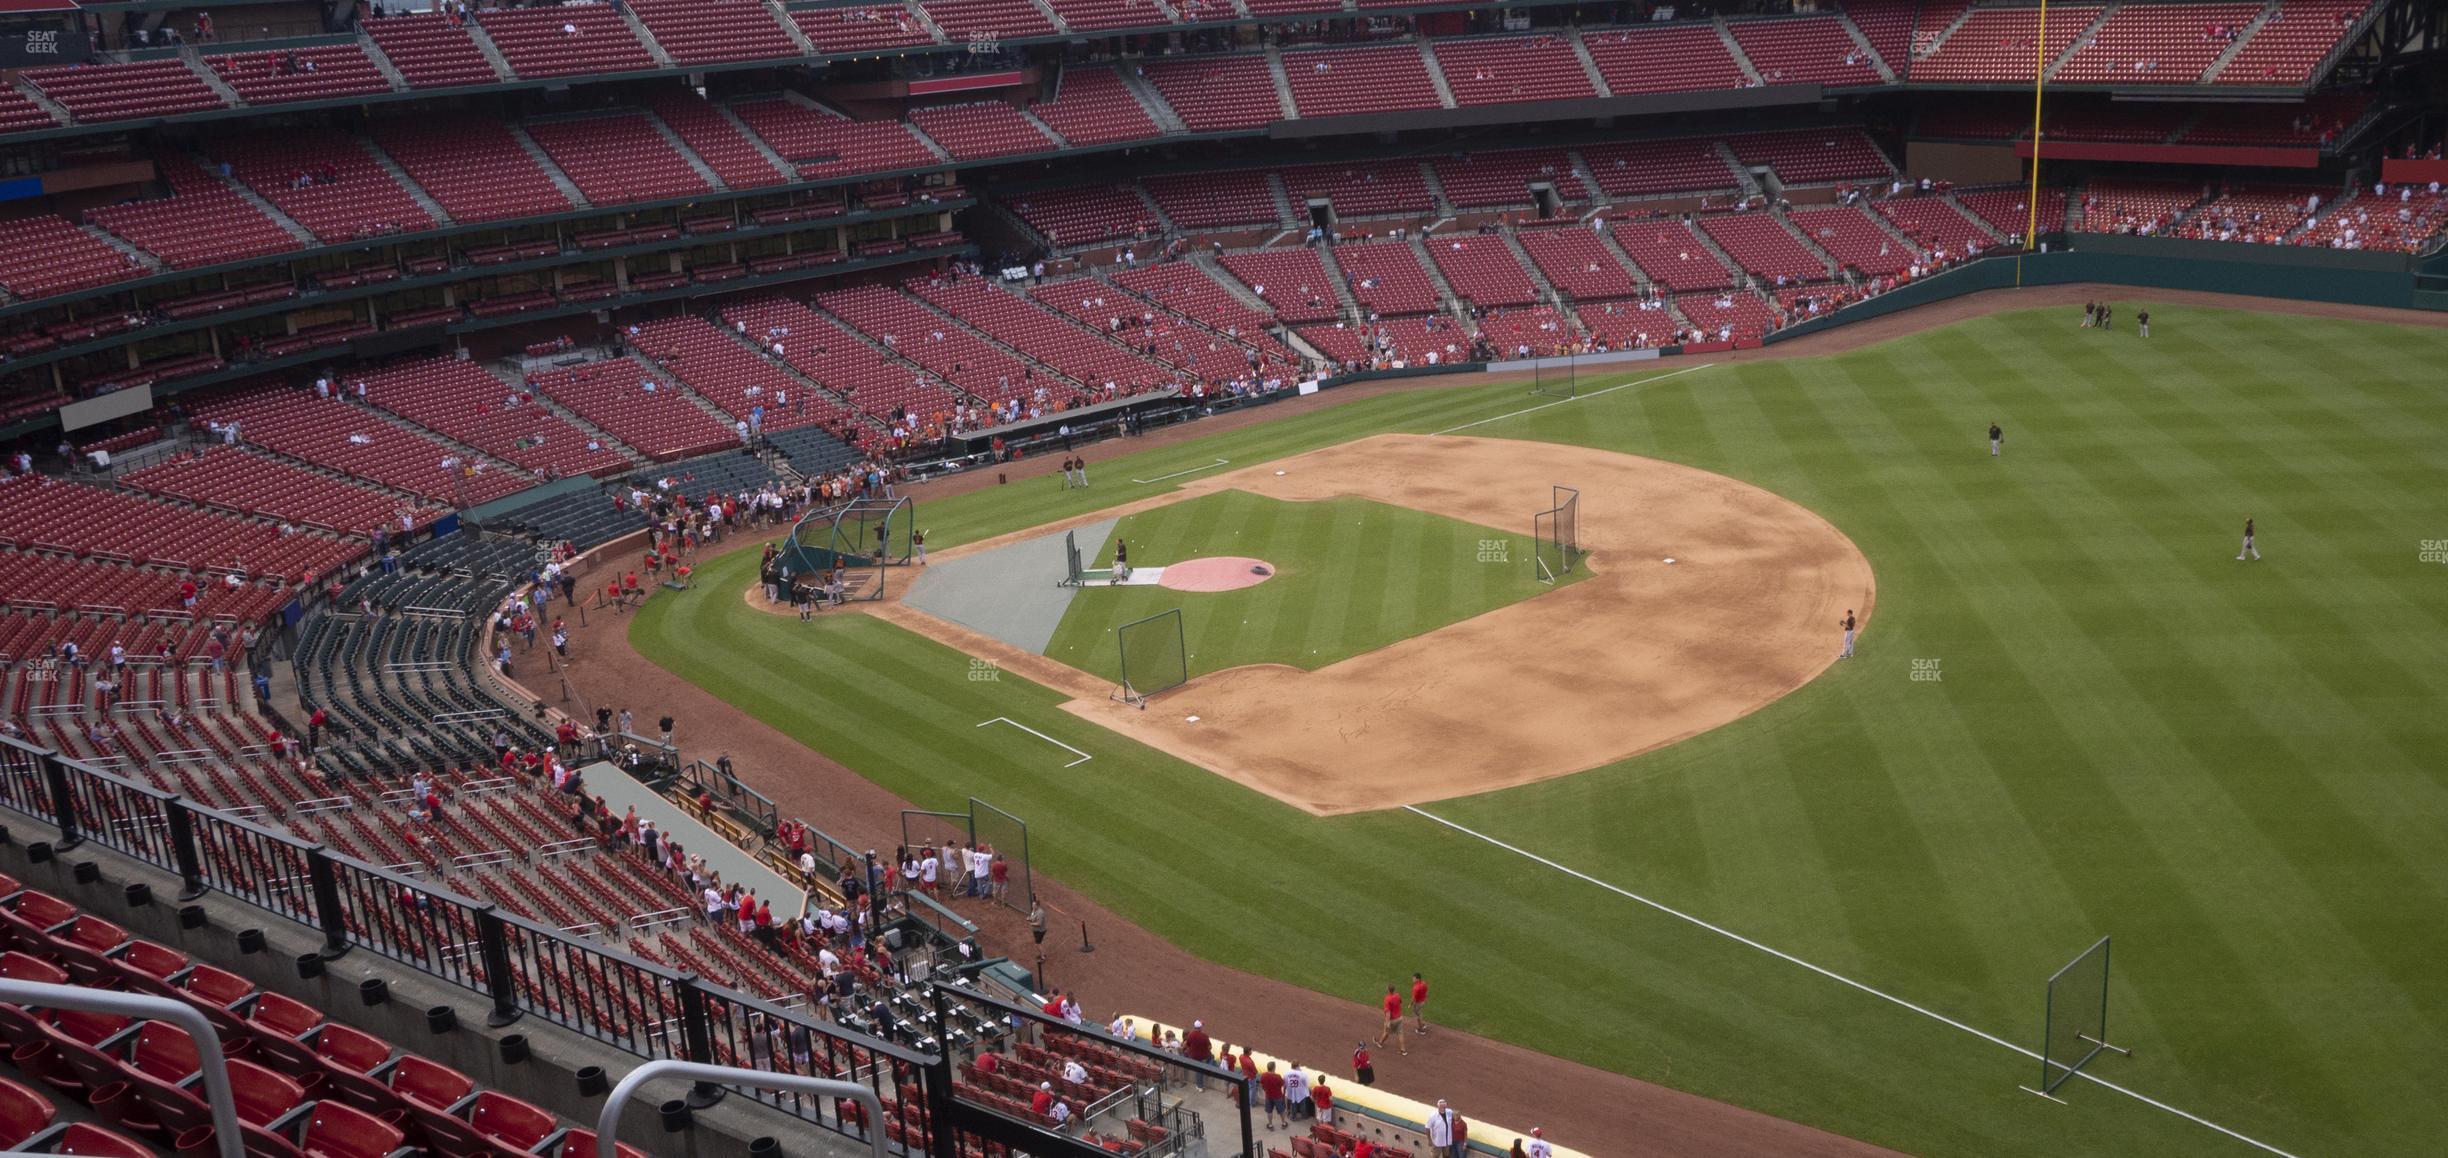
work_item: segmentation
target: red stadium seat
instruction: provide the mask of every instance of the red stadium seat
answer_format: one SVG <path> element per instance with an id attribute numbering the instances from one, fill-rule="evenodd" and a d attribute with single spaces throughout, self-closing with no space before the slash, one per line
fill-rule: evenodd
<path id="1" fill-rule="evenodd" d="M 33 1089 L 14 1081 L 0 1079 L 0 1148 L 12 1149 L 48 1128 L 58 1111 L 56 1106 L 45 1096 Z"/>

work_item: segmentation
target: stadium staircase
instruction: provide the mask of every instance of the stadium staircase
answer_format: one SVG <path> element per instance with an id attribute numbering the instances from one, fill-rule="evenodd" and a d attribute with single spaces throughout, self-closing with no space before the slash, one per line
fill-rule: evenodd
<path id="1" fill-rule="evenodd" d="M 322 244 L 311 231 L 273 206 L 270 202 L 233 176 L 224 175 L 219 167 L 204 162 L 203 158 L 197 158 L 198 165 L 206 172 L 212 174 L 242 200 L 250 204 L 276 224 L 303 247 L 312 247 Z"/>
<path id="2" fill-rule="evenodd" d="M 158 272 L 164 269 L 163 263 L 156 256 L 105 230 L 90 225 L 78 224 L 76 229 L 99 240 L 124 254 L 148 271 Z"/>
<path id="3" fill-rule="evenodd" d="M 1263 49 L 1269 74 L 1278 99 L 1281 117 L 1285 120 L 1295 120 L 1299 116 L 1292 94 L 1279 47 L 1270 43 Z"/>
<path id="4" fill-rule="evenodd" d="M 918 23 L 937 44 L 948 44 L 953 43 L 952 39 L 925 8 L 923 4 L 907 3 L 904 8 L 916 18 Z"/>
<path id="5" fill-rule="evenodd" d="M 1963 27 L 1981 8 L 1977 5 L 1967 5 L 1945 28 L 1941 30 L 1925 44 L 1915 40 L 1910 50 L 1916 59 L 1924 59 L 1937 54 L 1956 31 Z"/>
<path id="6" fill-rule="evenodd" d="M 1461 299 L 1429 253 L 1423 240 L 1416 231 L 1410 234 L 1408 244 L 1414 258 L 1425 272 L 1429 282 L 1438 295 L 1439 313 L 1460 319 L 1465 316 Z"/>
<path id="7" fill-rule="evenodd" d="M 1959 214 L 1970 221 L 1994 244 L 2004 244 L 2008 242 L 2008 235 L 1962 203 L 1952 192 L 1942 195 L 1942 199 Z"/>
<path id="8" fill-rule="evenodd" d="M 988 347 L 1022 365 L 1036 367 L 1038 371 L 1057 382 L 1074 384 L 1085 390 L 1094 389 L 1093 384 L 1074 377 L 1063 369 L 1009 344 L 960 315 L 917 294 L 904 292 L 904 296 L 919 308 L 949 322 L 947 329 L 957 329 L 965 332 Z M 988 292 L 1007 293 L 998 282 L 990 280 L 984 283 Z M 1012 294 L 1013 299 L 1029 309 L 1036 309 L 1024 295 Z M 1057 315 L 1061 320 L 1075 322 L 1066 315 Z M 1111 340 L 1102 335 L 1095 335 L 1102 340 Z"/>
<path id="9" fill-rule="evenodd" d="M 1071 148 L 1070 142 L 1059 132 L 1035 113 L 1026 108 L 1022 108 L 1017 111 L 1023 120 L 1056 142 L 1059 148 Z"/>
<path id="10" fill-rule="evenodd" d="M 403 92 L 412 87 L 371 36 L 361 34 L 358 39 L 358 45 L 390 88 L 396 92 Z"/>
<path id="11" fill-rule="evenodd" d="M 650 462 L 650 457 L 541 390 L 529 390 L 517 368 L 506 363 L 489 361 L 478 363 L 502 382 L 507 390 L 527 393 L 534 404 L 555 415 L 590 438 L 639 464 Z M 590 356 L 589 362 L 601 360 Z"/>
<path id="12" fill-rule="evenodd" d="M 2328 75 L 2351 50 L 2361 42 L 2383 13 L 2393 8 L 2391 4 L 2375 2 L 2368 7 L 2363 14 L 2344 34 L 2308 75 L 2315 84 Z M 2249 42 L 2249 37 L 2239 38 Z"/>
<path id="13" fill-rule="evenodd" d="M 1771 209 L 1770 214 L 1804 249 L 1822 261 L 1826 267 L 1825 276 L 1832 280 L 1840 277 L 1841 263 L 1829 252 L 1781 210 Z"/>
<path id="14" fill-rule="evenodd" d="M 1153 222 L 1168 236 L 1180 236 L 1181 232 L 1151 194 L 1138 181 L 1133 181 L 1130 187 L 1149 215 L 1149 219 Z"/>
<path id="15" fill-rule="evenodd" d="M 1730 56 L 1739 67 L 1746 80 L 1755 85 L 1765 83 L 1765 79 L 1741 48 L 1728 25 L 1722 17 L 1711 17 L 1711 25 Z"/>
<path id="16" fill-rule="evenodd" d="M 575 184 L 551 159 L 548 153 L 532 138 L 521 124 L 509 121 L 504 125 L 509 134 L 532 159 L 573 208 L 591 208 L 590 204 L 584 197 Z"/>
<path id="17" fill-rule="evenodd" d="M 1713 141 L 1713 147 L 1736 177 L 1741 194 L 1745 197 L 1765 195 L 1769 192 L 1749 165 L 1741 161 L 1729 143 L 1721 139 Z"/>
<path id="18" fill-rule="evenodd" d="M 70 123 L 72 117 L 68 110 L 39 89 L 36 85 L 29 83 L 21 83 L 11 86 L 11 90 L 24 97 L 48 115 L 57 123 L 63 125 Z"/>
<path id="19" fill-rule="evenodd" d="M 672 148 L 693 171 L 714 190 L 729 190 L 727 184 L 694 148 L 690 146 L 660 115 L 650 109 L 643 112 L 645 120 Z"/>
<path id="20" fill-rule="evenodd" d="M 1365 322 L 1367 314 L 1352 295 L 1346 281 L 1347 276 L 1335 258 L 1332 246 L 1319 246 L 1318 251 L 1320 263 L 1327 275 L 1330 287 L 1339 305 L 1339 315 L 1356 325 Z"/>
<path id="21" fill-rule="evenodd" d="M 1834 11 L 1840 26 L 1853 41 L 1869 63 L 1879 74 L 1884 83 L 1894 84 L 1899 80 L 1896 70 L 1886 61 L 1851 17 L 1850 13 L 1839 6 Z"/>
<path id="22" fill-rule="evenodd" d="M 1452 219 L 1456 213 L 1432 164 L 1421 162 L 1418 167 L 1421 174 L 1424 188 L 1430 197 L 1435 219 L 1431 227 L 1440 226 L 1446 221 Z"/>
<path id="23" fill-rule="evenodd" d="M 1737 286 L 1750 286 L 1758 280 L 1705 229 L 1696 227 L 1688 230 L 1699 245 L 1713 256 L 1734 280 Z"/>
<path id="24" fill-rule="evenodd" d="M 1621 245 L 1614 236 L 1612 228 L 1598 233 L 1602 248 L 1611 255 L 1643 290 L 1655 288 L 1646 273 Z"/>
<path id="25" fill-rule="evenodd" d="M 1579 61 L 1595 93 L 1600 97 L 1610 97 L 1614 95 L 1590 51 L 1578 25 L 1569 25 L 1564 31 L 1566 41 Z"/>
<path id="26" fill-rule="evenodd" d="M 1308 222 L 1305 209 L 1295 207 L 1279 172 L 1270 168 L 1263 176 L 1271 195 L 1278 214 L 1277 223 L 1281 228 L 1305 232 Z"/>
<path id="27" fill-rule="evenodd" d="M 749 129 L 729 105 L 718 102 L 708 102 L 713 109 L 745 140 L 780 173 L 789 175 L 796 180 L 797 167 L 783 157 L 760 136 Z"/>
<path id="28" fill-rule="evenodd" d="M 2223 72 L 2243 50 L 2246 44 L 2277 14 L 2281 7 L 2281 0 L 2268 0 L 2260 11 L 2226 47 L 2204 72 L 2199 83 L 2208 84 L 2215 83 Z"/>
<path id="29" fill-rule="evenodd" d="M 1061 34 L 1068 35 L 1072 32 L 1067 21 L 1061 13 L 1045 0 L 1029 0 L 1039 13 Z"/>
<path id="30" fill-rule="evenodd" d="M 2058 56 L 2049 63 L 2046 74 L 2047 78 L 2053 80 L 2060 69 L 2072 59 L 2082 46 L 2090 42 L 2107 22 L 2114 17 L 2121 7 L 2121 0 L 2108 0 L 2096 17 L 2080 31 Z M 2239 37 L 2239 44 L 2245 38 Z"/>
<path id="31" fill-rule="evenodd" d="M 440 226 L 447 227 L 455 223 L 452 218 L 440 203 L 408 175 L 402 167 L 369 136 L 359 138 L 360 145 L 384 172 L 409 195 L 411 199 Z"/>
<path id="32" fill-rule="evenodd" d="M 226 104 L 235 107 L 246 107 L 247 103 L 240 94 L 203 61 L 200 50 L 192 41 L 181 44 L 178 54 L 180 61 Z"/>
<path id="33" fill-rule="evenodd" d="M 615 11 L 644 47 L 657 66 L 661 68 L 675 68 L 675 63 L 668 53 L 659 43 L 641 18 L 630 5 L 623 4 L 614 5 Z"/>
<path id="34" fill-rule="evenodd" d="M 1457 107 L 1457 102 L 1426 37 L 1415 39 L 1415 45 L 1421 57 L 1427 75 L 1442 107 L 1450 109 Z"/>
<path id="35" fill-rule="evenodd" d="M 1187 133 L 1187 127 L 1179 115 L 1145 79 L 1139 75 L 1136 68 L 1126 64 L 1116 66 L 1115 72 L 1126 89 L 1132 92 L 1161 130 L 1167 134 Z"/>
<path id="36" fill-rule="evenodd" d="M 1541 303 L 1554 306 L 1561 310 L 1564 306 L 1564 297 L 1520 243 L 1515 230 L 1507 228 L 1500 231 L 1499 236 L 1526 273 L 1539 294 Z"/>
<path id="37" fill-rule="evenodd" d="M 763 0 L 763 5 L 769 15 L 784 31 L 798 52 L 811 57 L 823 55 L 823 51 L 814 44 L 791 16 L 781 0 Z"/>
<path id="38" fill-rule="evenodd" d="M 505 57 L 479 21 L 470 19 L 463 23 L 463 29 L 480 53 L 493 69 L 500 81 L 509 82 L 519 79 Z"/>

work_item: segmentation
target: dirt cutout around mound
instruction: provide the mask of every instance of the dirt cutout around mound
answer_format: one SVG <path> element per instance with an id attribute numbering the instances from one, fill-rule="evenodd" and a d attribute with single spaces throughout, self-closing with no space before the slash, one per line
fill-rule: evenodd
<path id="1" fill-rule="evenodd" d="M 1111 699 L 1103 679 L 893 604 L 873 605 L 875 613 L 1073 695 L 1063 709 L 1307 811 L 1332 815 L 1436 801 L 1569 775 L 1671 744 L 1742 717 L 1794 690 L 1837 661 L 1846 610 L 1869 620 L 1875 584 L 1859 548 L 1824 519 L 1778 495 L 1724 476 L 1654 459 L 1540 441 L 1384 434 L 1198 481 L 1169 494 L 1117 508 L 1128 513 L 1234 488 L 1290 502 L 1356 496 L 1513 532 L 1502 560 L 1455 559 L 1454 567 L 1513 566 L 1532 584 L 1530 524 L 1557 482 L 1580 489 L 1579 538 L 1591 575 L 1510 605 L 1310 672 L 1272 663 L 1205 674 L 1139 708 Z M 1054 534 L 1061 524 L 1020 533 Z"/>

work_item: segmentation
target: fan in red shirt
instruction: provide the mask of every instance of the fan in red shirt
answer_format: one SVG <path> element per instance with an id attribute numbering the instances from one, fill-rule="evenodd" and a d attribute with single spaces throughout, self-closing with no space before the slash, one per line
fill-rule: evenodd
<path id="1" fill-rule="evenodd" d="M 1334 1094 L 1322 1073 L 1314 1079 L 1310 1088 L 1311 1100 L 1314 1107 L 1317 1122 L 1324 1125 L 1333 1125 Z"/>
<path id="2" fill-rule="evenodd" d="M 1429 987 L 1422 974 L 1415 971 L 1411 994 L 1412 1011 L 1417 1022 L 1417 1031 L 1424 1035 L 1428 1030 L 1424 1015 L 1424 1008 L 1429 998 Z"/>
<path id="3" fill-rule="evenodd" d="M 1262 1093 L 1266 1125 L 1271 1129 L 1280 1121 L 1286 1125 L 1290 1125 L 1286 1105 L 1286 1085 L 1284 1077 L 1276 1071 L 1274 1062 L 1269 1062 L 1265 1071 L 1258 1079 Z"/>
<path id="4" fill-rule="evenodd" d="M 1048 1114 L 1054 1100 L 1050 1083 L 1041 1082 L 1038 1089 L 1031 1097 L 1031 1111 L 1036 1117 L 1043 1118 Z"/>

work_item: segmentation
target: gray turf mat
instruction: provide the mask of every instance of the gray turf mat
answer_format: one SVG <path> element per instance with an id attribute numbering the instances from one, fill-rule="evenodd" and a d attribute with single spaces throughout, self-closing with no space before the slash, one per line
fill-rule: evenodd
<path id="1" fill-rule="evenodd" d="M 1026 540 L 925 568 L 904 599 L 909 606 L 1037 654 L 1044 654 L 1077 589 L 1056 585 L 1066 566 L 1062 532 Z M 1112 535 L 1119 519 L 1107 519 L 1075 528 L 1084 556 L 1092 557 Z"/>

